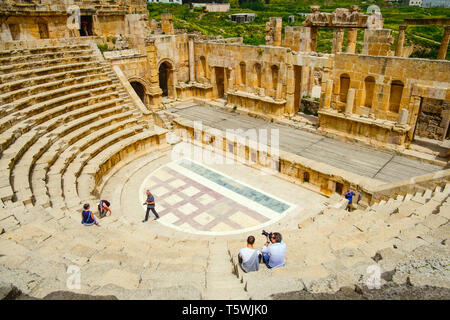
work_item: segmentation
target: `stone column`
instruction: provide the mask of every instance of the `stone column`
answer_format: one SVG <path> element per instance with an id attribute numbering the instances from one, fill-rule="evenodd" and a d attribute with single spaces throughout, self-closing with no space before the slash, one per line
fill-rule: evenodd
<path id="1" fill-rule="evenodd" d="M 348 91 L 346 105 L 345 109 L 345 113 L 346 115 L 350 115 L 353 113 L 353 109 L 355 96 L 355 89 L 351 88 Z"/>
<path id="2" fill-rule="evenodd" d="M 343 39 L 344 35 L 344 29 L 342 28 L 334 28 L 333 35 L 332 49 L 332 53 L 337 53 L 342 52 Z"/>
<path id="3" fill-rule="evenodd" d="M 403 108 L 400 112 L 398 117 L 397 122 L 400 125 L 405 125 L 407 123 L 408 117 L 408 110 Z"/>
<path id="4" fill-rule="evenodd" d="M 195 75 L 195 68 L 194 49 L 194 43 L 193 39 L 189 39 L 189 76 L 190 82 L 194 82 L 196 80 Z"/>
<path id="5" fill-rule="evenodd" d="M 358 29 L 356 28 L 349 28 L 348 31 L 347 45 L 346 52 L 349 53 L 355 53 L 356 47 L 357 33 Z"/>
<path id="6" fill-rule="evenodd" d="M 330 108 L 331 104 L 332 91 L 333 87 L 333 80 L 330 79 L 326 81 L 325 90 L 322 94 L 321 100 L 322 108 L 326 109 Z"/>
<path id="7" fill-rule="evenodd" d="M 405 31 L 407 26 L 405 25 L 400 25 L 399 28 L 399 32 L 398 36 L 397 41 L 395 52 L 395 56 L 400 56 L 400 58 L 403 54 L 403 49 L 405 37 Z"/>
<path id="8" fill-rule="evenodd" d="M 295 82 L 295 78 L 294 69 L 293 65 L 289 64 L 287 65 L 286 80 L 286 105 L 285 109 L 288 114 L 291 115 L 295 114 L 296 110 L 294 109 L 299 106 L 294 106 L 294 100 Z"/>
<path id="9" fill-rule="evenodd" d="M 317 41 L 318 27 L 311 27 L 311 36 L 310 47 L 312 52 L 316 51 L 317 43 Z"/>
<path id="10" fill-rule="evenodd" d="M 445 26 L 444 33 L 440 48 L 438 54 L 437 59 L 440 60 L 444 60 L 446 59 L 446 55 L 448 48 L 450 37 L 450 26 Z"/>

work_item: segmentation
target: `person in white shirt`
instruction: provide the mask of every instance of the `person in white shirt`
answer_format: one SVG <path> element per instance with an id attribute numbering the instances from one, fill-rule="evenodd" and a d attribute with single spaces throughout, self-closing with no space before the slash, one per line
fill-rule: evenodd
<path id="1" fill-rule="evenodd" d="M 261 258 L 261 253 L 257 250 L 253 248 L 254 243 L 255 241 L 255 237 L 251 235 L 247 239 L 247 246 L 241 249 L 238 254 L 238 259 L 242 269 L 246 272 L 257 271 L 259 270 L 259 265 Z"/>
<path id="2" fill-rule="evenodd" d="M 266 264 L 268 268 L 275 268 L 285 266 L 286 244 L 282 240 L 281 234 L 277 232 L 271 233 L 271 239 L 267 236 L 267 241 L 261 250 L 264 263 Z"/>

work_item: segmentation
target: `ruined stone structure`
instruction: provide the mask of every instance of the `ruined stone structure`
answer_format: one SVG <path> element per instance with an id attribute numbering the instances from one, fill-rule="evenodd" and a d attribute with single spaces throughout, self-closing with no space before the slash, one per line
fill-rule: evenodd
<path id="1" fill-rule="evenodd" d="M 449 153 L 432 154 L 407 149 L 417 136 L 445 143 L 449 136 L 450 62 L 443 59 L 449 42 L 446 26 L 439 60 L 409 59 L 403 49 L 405 29 L 401 26 L 394 51 L 392 30 L 383 29 L 383 21 L 377 13 L 366 15 L 356 6 L 325 14 L 315 5 L 302 27 L 287 27 L 282 40 L 281 18 L 271 18 L 266 25 L 266 46 L 243 45 L 242 38 L 227 39 L 187 34 L 174 29 L 171 13 L 161 15 L 161 22 L 148 21 L 144 0 L 124 1 L 21 1 L 1 1 L 0 73 L 0 282 L 13 281 L 23 292 L 38 297 L 65 288 L 68 265 L 78 265 L 86 277 L 79 292 L 100 295 L 112 294 L 122 299 L 250 299 L 266 299 L 272 294 L 305 289 L 309 292 L 334 292 L 344 286 L 364 286 L 369 266 L 377 265 L 385 275 L 381 283 L 450 287 L 448 268 L 448 245 L 450 210 L 450 169 L 446 169 Z M 288 245 L 286 267 L 243 275 L 234 255 L 249 232 L 260 232 L 262 227 L 281 232 Z M 102 228 L 80 226 L 80 206 L 89 202 L 93 211 L 100 198 L 112 201 L 112 216 L 101 219 Z M 187 146 L 195 158 L 206 151 L 235 162 L 229 167 L 173 158 L 175 153 Z M 144 190 L 152 187 L 162 219 L 142 225 Z M 319 27 L 335 28 L 332 54 L 315 53 Z M 247 133 L 266 128 L 280 130 L 280 142 L 254 145 Z M 356 211 L 346 212 L 347 200 L 342 197 L 347 188 L 354 188 Z M 67 22 L 74 10 L 71 4 L 79 6 L 81 19 L 74 29 Z M 356 51 L 357 29 L 364 30 L 361 54 Z M 229 128 L 249 130 L 244 134 L 223 132 Z M 298 113 L 306 107 L 317 116 Z M 199 129 L 194 122 L 204 119 L 205 125 Z M 344 32 L 349 40 L 343 53 Z M 108 43 L 107 51 L 100 52 L 103 43 Z M 434 260 L 432 269 L 427 259 Z"/>

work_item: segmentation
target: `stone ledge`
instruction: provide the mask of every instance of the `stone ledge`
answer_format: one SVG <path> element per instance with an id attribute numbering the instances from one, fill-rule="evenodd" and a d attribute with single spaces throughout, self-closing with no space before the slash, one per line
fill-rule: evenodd
<path id="1" fill-rule="evenodd" d="M 278 105 L 282 105 L 286 104 L 286 100 L 285 99 L 281 99 L 277 100 L 271 97 L 265 96 L 261 96 L 254 94 L 241 91 L 227 90 L 226 94 L 230 95 L 257 100 L 274 104 Z"/>

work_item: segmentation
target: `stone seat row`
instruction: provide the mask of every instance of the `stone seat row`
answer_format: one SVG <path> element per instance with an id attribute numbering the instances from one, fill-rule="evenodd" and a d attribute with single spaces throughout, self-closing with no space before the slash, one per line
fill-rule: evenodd
<path id="1" fill-rule="evenodd" d="M 7 74 L 12 76 L 16 73 L 19 73 L 28 71 L 33 70 L 37 68 L 42 68 L 49 67 L 57 65 L 64 65 L 74 63 L 84 63 L 92 61 L 92 51 L 90 54 L 65 57 L 53 59 L 46 60 L 30 61 L 25 62 L 2 65 L 0 67 L 0 76 Z"/>
<path id="2" fill-rule="evenodd" d="M 86 68 L 93 68 L 101 66 L 100 62 L 94 60 L 94 61 L 81 62 L 66 64 L 60 64 L 52 66 L 26 70 L 17 72 L 0 75 L 0 84 L 5 84 L 9 82 L 19 80 L 51 74 L 63 72 L 67 72 L 79 69 Z"/>
<path id="3" fill-rule="evenodd" d="M 111 100 L 112 105 L 117 104 L 117 105 L 92 114 L 88 114 L 78 119 L 75 119 L 69 123 L 60 127 L 52 133 L 48 139 L 52 139 L 52 142 L 45 145 L 44 141 L 44 148 L 37 151 L 37 147 L 35 147 L 36 151 L 30 149 L 30 154 L 33 155 L 33 160 L 30 166 L 30 170 L 31 180 L 30 187 L 34 195 L 36 203 L 44 207 L 50 206 L 50 200 L 47 189 L 46 182 L 48 178 L 47 174 L 51 165 L 55 163 L 67 147 L 91 133 L 108 126 L 115 122 L 120 122 L 129 118 L 133 115 L 133 111 L 124 111 L 123 105 L 119 105 L 120 99 Z"/>
<path id="4" fill-rule="evenodd" d="M 66 45 L 52 46 L 48 46 L 32 48 L 21 48 L 6 50 L 0 50 L 0 58 L 20 56 L 23 55 L 37 55 L 45 53 L 52 53 L 69 51 L 78 50 L 86 50 L 91 49 L 91 45 L 86 43 L 79 43 L 81 44 Z"/>
<path id="5" fill-rule="evenodd" d="M 62 72 L 50 73 L 39 76 L 32 77 L 28 77 L 23 79 L 10 81 L 0 85 L 0 92 L 7 97 L 12 93 L 19 90 L 29 88 L 50 82 L 61 80 L 69 79 L 83 76 L 94 75 L 104 73 L 106 67 L 102 66 L 90 68 L 82 68 L 82 67 L 67 71 Z"/>
<path id="6" fill-rule="evenodd" d="M 90 82 L 98 80 L 102 80 L 108 78 L 108 75 L 104 73 L 97 73 L 91 70 L 89 74 L 67 78 L 57 80 L 43 83 L 36 85 L 9 91 L 1 95 L 0 96 L 0 102 L 4 105 L 14 102 L 16 107 L 23 106 L 32 102 L 34 103 L 39 102 L 34 99 L 43 99 L 45 95 L 43 94 L 51 95 L 55 94 L 54 90 L 86 82 Z"/>
<path id="7" fill-rule="evenodd" d="M 50 110 L 56 106 L 79 99 L 87 96 L 96 94 L 102 90 L 104 91 L 108 90 L 114 93 L 116 86 L 112 84 L 110 79 L 100 79 L 102 80 L 97 80 L 73 85 L 50 91 L 46 93 L 42 93 L 37 96 L 33 97 L 27 101 L 19 101 L 4 105 L 7 114 L 3 116 L 1 120 L 2 126 L 0 133 L 14 125 L 16 123 L 26 119 L 31 116 Z"/>
<path id="8" fill-rule="evenodd" d="M 91 48 L 86 49 L 84 48 L 77 50 L 68 50 L 52 52 L 47 52 L 36 54 L 17 54 L 12 56 L 2 57 L 0 59 L 0 65 L 14 64 L 27 62 L 34 61 L 41 61 L 45 60 L 58 59 L 66 57 L 82 56 L 85 55 L 92 54 L 93 52 Z"/>

